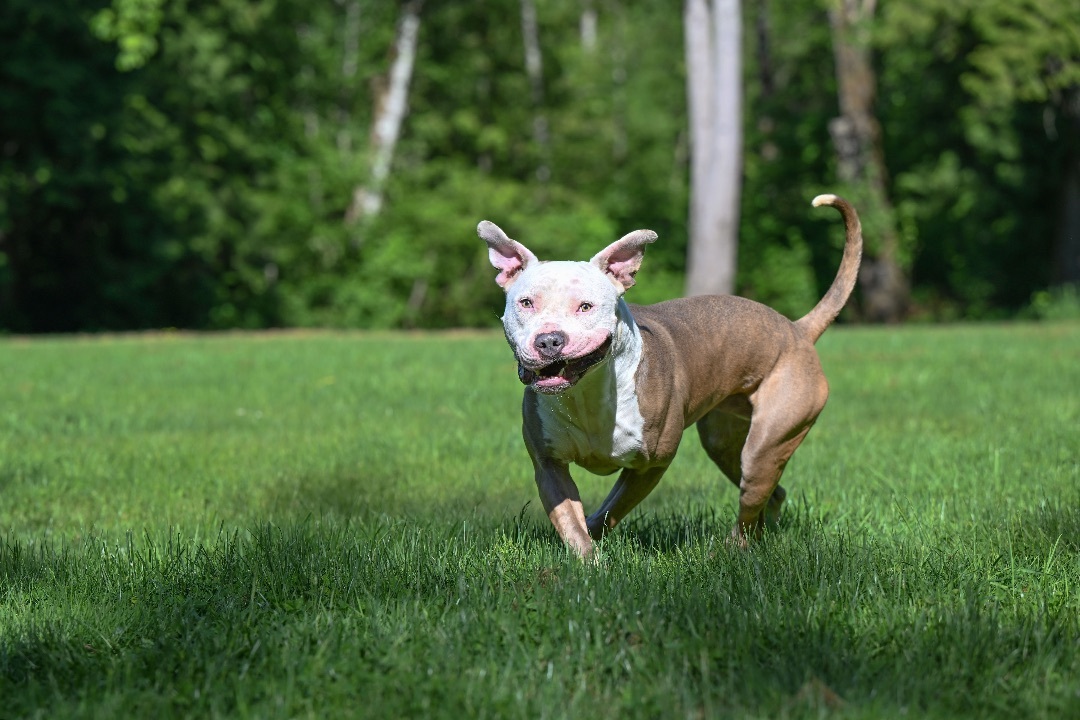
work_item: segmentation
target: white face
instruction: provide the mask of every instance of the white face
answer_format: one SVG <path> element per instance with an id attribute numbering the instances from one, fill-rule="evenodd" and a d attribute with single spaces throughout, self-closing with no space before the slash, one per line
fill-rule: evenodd
<path id="1" fill-rule="evenodd" d="M 634 282 L 634 275 L 641 264 L 645 246 L 656 239 L 656 234 L 648 230 L 636 230 L 610 244 L 588 262 L 555 261 L 542 262 L 525 246 L 511 239 L 497 226 L 488 221 L 481 221 L 476 232 L 488 245 L 490 262 L 499 272 L 495 282 L 506 291 L 507 303 L 503 318 L 505 334 L 519 362 L 519 379 L 539 392 L 554 394 L 572 387 L 591 368 L 607 359 L 619 320 L 620 297 Z"/>
<path id="2" fill-rule="evenodd" d="M 555 393 L 563 391 L 577 382 L 587 369 L 604 357 L 617 323 L 616 310 L 620 294 L 612 280 L 594 264 L 587 262 L 555 261 L 530 264 L 508 288 L 506 308 L 502 319 L 506 336 L 520 364 L 519 373 L 523 382 L 542 392 Z"/>

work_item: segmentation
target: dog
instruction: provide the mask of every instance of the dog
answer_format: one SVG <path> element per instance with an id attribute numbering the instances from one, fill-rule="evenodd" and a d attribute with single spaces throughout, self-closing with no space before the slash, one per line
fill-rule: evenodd
<path id="1" fill-rule="evenodd" d="M 707 455 L 739 489 L 738 515 L 731 537 L 741 547 L 776 522 L 787 492 L 778 484 L 786 464 L 824 408 L 829 390 L 814 344 L 839 313 L 854 288 L 862 253 L 862 229 L 855 208 L 836 195 L 819 195 L 811 204 L 836 207 L 845 222 L 846 239 L 839 270 L 828 292 L 808 314 L 794 322 L 761 303 L 734 296 L 703 296 L 674 299 L 647 306 L 629 305 L 622 296 L 633 285 L 647 246 L 658 238 L 652 230 L 635 230 L 600 251 L 589 262 L 542 261 L 490 221 L 482 221 L 477 228 L 506 297 L 502 328 L 518 363 L 518 377 L 524 385 L 522 436 L 532 461 L 541 502 L 562 540 L 584 557 L 592 555 L 595 541 L 611 530 L 653 490 L 674 458 L 685 429 L 695 424 Z M 587 517 L 568 466 L 573 463 L 601 475 L 621 471 L 610 493 L 597 510 Z"/>

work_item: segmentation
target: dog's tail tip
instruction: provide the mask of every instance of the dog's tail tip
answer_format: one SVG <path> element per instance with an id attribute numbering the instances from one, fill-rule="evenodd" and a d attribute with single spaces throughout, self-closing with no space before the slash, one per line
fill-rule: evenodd
<path id="1" fill-rule="evenodd" d="M 833 194 L 822 194 L 815 197 L 812 201 L 812 206 L 817 207 L 824 205 L 834 206 L 838 204 L 839 198 Z"/>

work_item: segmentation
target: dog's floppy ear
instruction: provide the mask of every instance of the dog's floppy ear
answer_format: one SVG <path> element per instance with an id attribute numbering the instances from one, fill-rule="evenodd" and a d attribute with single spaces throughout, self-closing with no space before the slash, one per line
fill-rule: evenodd
<path id="1" fill-rule="evenodd" d="M 492 265 L 501 272 L 496 279 L 497 284 L 506 291 L 517 277 L 528 265 L 537 262 L 536 256 L 525 246 L 509 238 L 503 230 L 493 223 L 485 220 L 479 223 L 477 230 L 477 235 L 487 243 L 489 250 L 489 259 Z"/>
<path id="2" fill-rule="evenodd" d="M 643 259 L 645 246 L 655 241 L 658 237 L 654 231 L 641 229 L 631 232 L 610 245 L 592 258 L 590 262 L 606 274 L 622 293 L 635 284 L 634 276 L 640 267 Z"/>

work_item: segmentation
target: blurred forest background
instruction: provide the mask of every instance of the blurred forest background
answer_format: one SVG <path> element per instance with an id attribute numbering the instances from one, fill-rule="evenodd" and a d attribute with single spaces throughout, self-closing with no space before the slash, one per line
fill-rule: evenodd
<path id="1" fill-rule="evenodd" d="M 490 218 L 546 258 L 586 257 L 629 230 L 647 226 L 660 234 L 630 299 L 643 303 L 683 294 L 686 269 L 690 169 L 684 3 L 662 0 L 5 0 L 0 6 L 0 330 L 20 333 L 152 328 L 493 326 L 502 302 L 475 225 Z M 839 192 L 856 202 L 864 217 L 870 263 L 885 257 L 902 273 L 904 296 L 889 319 L 944 320 L 1041 316 L 1075 305 L 1080 277 L 1080 2 L 1069 0 L 747 0 L 742 3 L 743 152 L 736 290 L 796 317 L 811 308 L 835 274 L 842 238 L 836 213 L 809 207 L 816 193 Z M 864 56 L 877 184 L 845 174 L 838 120 L 844 113 L 841 65 L 853 50 Z M 836 19 L 842 5 L 857 12 L 844 34 Z M 855 302 L 851 318 L 870 317 L 864 298 Z"/>

